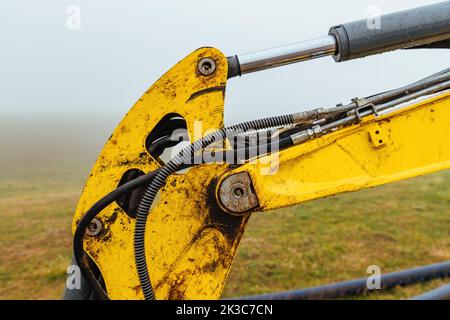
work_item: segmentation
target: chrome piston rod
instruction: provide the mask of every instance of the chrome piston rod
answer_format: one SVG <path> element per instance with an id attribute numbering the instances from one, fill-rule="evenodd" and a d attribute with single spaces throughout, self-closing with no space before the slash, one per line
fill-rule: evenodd
<path id="1" fill-rule="evenodd" d="M 240 74 L 245 74 L 294 63 L 332 55 L 336 53 L 336 40 L 332 35 L 327 36 L 306 41 L 291 44 L 260 51 L 245 54 L 237 56 L 238 61 L 240 68 Z"/>
<path id="2" fill-rule="evenodd" d="M 400 49 L 425 48 L 450 48 L 450 0 L 444 2 L 384 15 L 379 17 L 379 26 L 373 26 L 368 19 L 359 20 L 334 26 L 330 28 L 327 36 L 256 52 L 234 56 L 228 58 L 229 67 L 228 78 L 271 68 L 327 56 L 333 56 L 334 60 L 338 62 L 346 61 Z"/>

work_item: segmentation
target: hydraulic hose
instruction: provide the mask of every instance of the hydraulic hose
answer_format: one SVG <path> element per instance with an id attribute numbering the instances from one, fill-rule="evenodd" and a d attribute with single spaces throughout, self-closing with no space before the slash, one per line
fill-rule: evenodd
<path id="1" fill-rule="evenodd" d="M 190 160 L 196 153 L 212 143 L 221 141 L 227 137 L 232 137 L 240 133 L 252 130 L 258 130 L 276 127 L 291 125 L 295 123 L 295 114 L 280 116 L 251 121 L 218 130 L 193 143 L 184 149 L 157 172 L 154 178 L 149 184 L 139 205 L 136 217 L 136 221 L 134 233 L 134 251 L 136 267 L 145 300 L 154 300 L 155 296 L 149 273 L 146 259 L 145 244 L 145 233 L 148 214 L 155 198 L 159 190 L 165 185 L 167 178 L 181 167 L 186 160 Z"/>
<path id="2" fill-rule="evenodd" d="M 411 298 L 410 300 L 450 300 L 450 283 L 448 284 L 440 287 L 436 289 Z"/>
<path id="3" fill-rule="evenodd" d="M 243 148 L 238 148 L 230 150 L 221 151 L 217 152 L 205 152 L 193 158 L 194 163 L 201 163 L 205 159 L 211 159 L 215 162 L 221 163 L 236 164 L 240 164 L 250 159 L 265 155 L 273 152 L 277 152 L 292 146 L 294 145 L 292 138 L 290 136 L 275 140 L 263 145 L 247 146 Z"/>
<path id="4" fill-rule="evenodd" d="M 105 208 L 121 196 L 133 190 L 149 183 L 155 176 L 159 169 L 137 178 L 119 187 L 95 203 L 85 214 L 80 220 L 74 233 L 73 244 L 74 256 L 76 263 L 80 268 L 82 274 L 89 283 L 95 294 L 97 299 L 102 300 L 107 300 L 108 296 L 95 277 L 87 264 L 83 246 L 83 238 L 86 230 L 93 218 Z"/>
<path id="5" fill-rule="evenodd" d="M 367 287 L 367 277 L 353 280 L 327 285 L 304 289 L 250 296 L 241 297 L 234 299 L 253 300 L 306 300 L 329 299 L 334 299 L 362 294 L 370 291 Z M 399 286 L 404 286 L 412 284 L 450 276 L 450 261 L 429 265 L 412 269 L 389 273 L 382 275 L 380 281 L 381 289 L 390 289 Z M 450 290 L 448 286 L 446 293 L 449 294 Z M 439 292 L 443 295 L 444 289 Z M 426 296 L 431 298 L 431 295 Z"/>
<path id="6" fill-rule="evenodd" d="M 75 264 L 79 266 L 83 276 L 85 278 L 97 299 L 102 300 L 110 299 L 107 294 L 91 270 L 87 257 L 83 249 L 83 239 L 86 229 L 93 218 L 97 216 L 100 212 L 123 195 L 148 184 L 156 175 L 159 169 L 135 179 L 119 187 L 108 194 L 94 204 L 79 221 L 74 236 L 73 245 Z M 236 162 L 246 158 L 239 158 L 239 155 L 255 155 L 255 147 L 246 147 L 244 148 L 239 148 L 229 151 L 224 151 L 223 159 L 236 159 Z M 292 145 L 292 139 L 286 137 L 269 144 L 263 149 L 267 152 L 277 149 L 281 150 Z M 162 149 L 172 146 L 172 141 L 168 139 L 167 144 L 161 146 Z M 182 166 L 180 170 L 197 163 L 196 159 L 192 159 L 192 164 Z M 256 155 L 261 155 L 258 149 Z M 199 164 L 204 163 L 201 158 Z M 213 158 L 211 155 L 209 158 Z"/>
<path id="7" fill-rule="evenodd" d="M 146 224 L 146 220 L 155 197 L 160 188 L 164 185 L 167 178 L 170 174 L 192 165 L 204 163 L 204 161 L 196 161 L 196 153 L 212 143 L 221 141 L 225 138 L 235 137 L 244 133 L 277 127 L 282 127 L 313 120 L 320 114 L 315 110 L 293 114 L 252 121 L 219 130 L 185 148 L 173 159 L 160 169 L 142 176 L 123 185 L 101 199 L 91 208 L 87 211 L 78 224 L 75 232 L 73 246 L 76 263 L 80 266 L 83 275 L 89 283 L 98 299 L 109 299 L 107 294 L 90 269 L 83 248 L 83 239 L 86 229 L 93 218 L 105 208 L 121 196 L 137 188 L 148 185 L 144 196 L 139 206 L 134 239 L 135 262 L 145 299 L 155 299 L 149 276 L 145 256 L 145 245 L 144 241 Z M 250 146 L 223 151 L 225 159 L 232 159 L 237 162 L 246 160 L 252 157 L 284 149 L 294 144 L 293 138 L 302 127 L 296 127 L 281 133 L 278 140 L 270 141 L 263 150 L 259 146 Z M 366 98 L 368 100 L 380 101 L 389 100 L 404 95 L 405 91 L 409 92 L 435 84 L 436 89 L 431 88 L 420 91 L 415 95 L 420 95 L 441 90 L 448 87 L 448 80 L 449 68 L 434 75 L 408 86 L 382 94 Z M 161 143 L 158 147 L 159 152 L 172 145 L 171 139 L 160 139 Z M 343 112 L 347 110 L 345 106 L 336 109 Z M 346 118 L 339 120 L 345 122 Z M 392 105 L 387 102 L 387 106 Z"/>

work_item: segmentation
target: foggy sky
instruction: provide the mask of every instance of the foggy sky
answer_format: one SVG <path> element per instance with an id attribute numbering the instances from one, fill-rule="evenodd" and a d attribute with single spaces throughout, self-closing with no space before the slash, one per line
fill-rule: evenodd
<path id="1" fill-rule="evenodd" d="M 174 64 L 195 49 L 205 45 L 217 47 L 227 55 L 252 51 L 326 35 L 330 26 L 366 17 L 368 7 L 377 5 L 384 13 L 439 2 L 423 0 L 344 0 L 286 1 L 229 0 L 225 2 L 211 1 L 130 0 L 126 1 L 98 0 L 48 0 L 34 1 L 15 0 L 2 2 L 0 13 L 0 113 L 31 113 L 55 111 L 68 112 L 87 112 L 96 111 L 124 114 L 152 83 Z M 448 67 L 448 52 L 441 50 L 396 52 L 339 64 L 328 58 L 257 73 L 230 80 L 228 86 L 225 110 L 227 124 L 272 115 L 292 112 L 318 107 L 329 107 L 353 97 L 368 95 L 408 83 Z M 66 23 L 67 17 L 66 8 L 76 4 L 81 10 L 81 30 L 68 30 Z"/>

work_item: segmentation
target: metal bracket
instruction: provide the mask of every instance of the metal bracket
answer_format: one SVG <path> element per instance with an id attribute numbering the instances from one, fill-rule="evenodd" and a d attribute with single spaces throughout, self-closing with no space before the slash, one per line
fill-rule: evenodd
<path id="1" fill-rule="evenodd" d="M 352 98 L 352 102 L 356 104 L 357 107 L 354 110 L 354 111 L 356 118 L 356 123 L 360 123 L 362 120 L 361 112 L 359 112 L 363 109 L 369 108 L 371 109 L 374 116 L 378 117 L 379 113 L 376 107 L 373 103 L 368 102 L 365 98 L 354 98 L 353 100 Z"/>
<path id="2" fill-rule="evenodd" d="M 384 131 L 378 123 L 375 128 L 371 129 L 369 132 L 370 140 L 372 143 L 374 147 L 380 147 L 386 145 L 388 138 L 384 133 Z"/>

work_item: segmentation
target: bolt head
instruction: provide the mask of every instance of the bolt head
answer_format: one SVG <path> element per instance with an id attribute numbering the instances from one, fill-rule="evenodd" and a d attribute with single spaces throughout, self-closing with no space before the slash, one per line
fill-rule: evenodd
<path id="1" fill-rule="evenodd" d="M 103 229 L 103 225 L 101 221 L 99 219 L 95 218 L 94 218 L 89 224 L 86 230 L 86 234 L 89 236 L 94 237 L 100 234 L 100 233 Z"/>
<path id="2" fill-rule="evenodd" d="M 198 65 L 198 69 L 199 73 L 205 76 L 208 76 L 214 73 L 216 69 L 216 64 L 214 60 L 210 58 L 203 58 L 199 61 Z"/>
<path id="3" fill-rule="evenodd" d="M 250 175 L 246 172 L 243 172 L 234 174 L 227 177 L 222 181 L 219 187 L 219 203 L 229 214 L 239 215 L 246 214 L 259 205 L 255 192 L 253 190 Z"/>
<path id="4" fill-rule="evenodd" d="M 245 193 L 245 192 L 243 188 L 244 187 L 238 186 L 233 189 L 233 191 L 234 197 L 239 199 L 243 197 Z"/>

